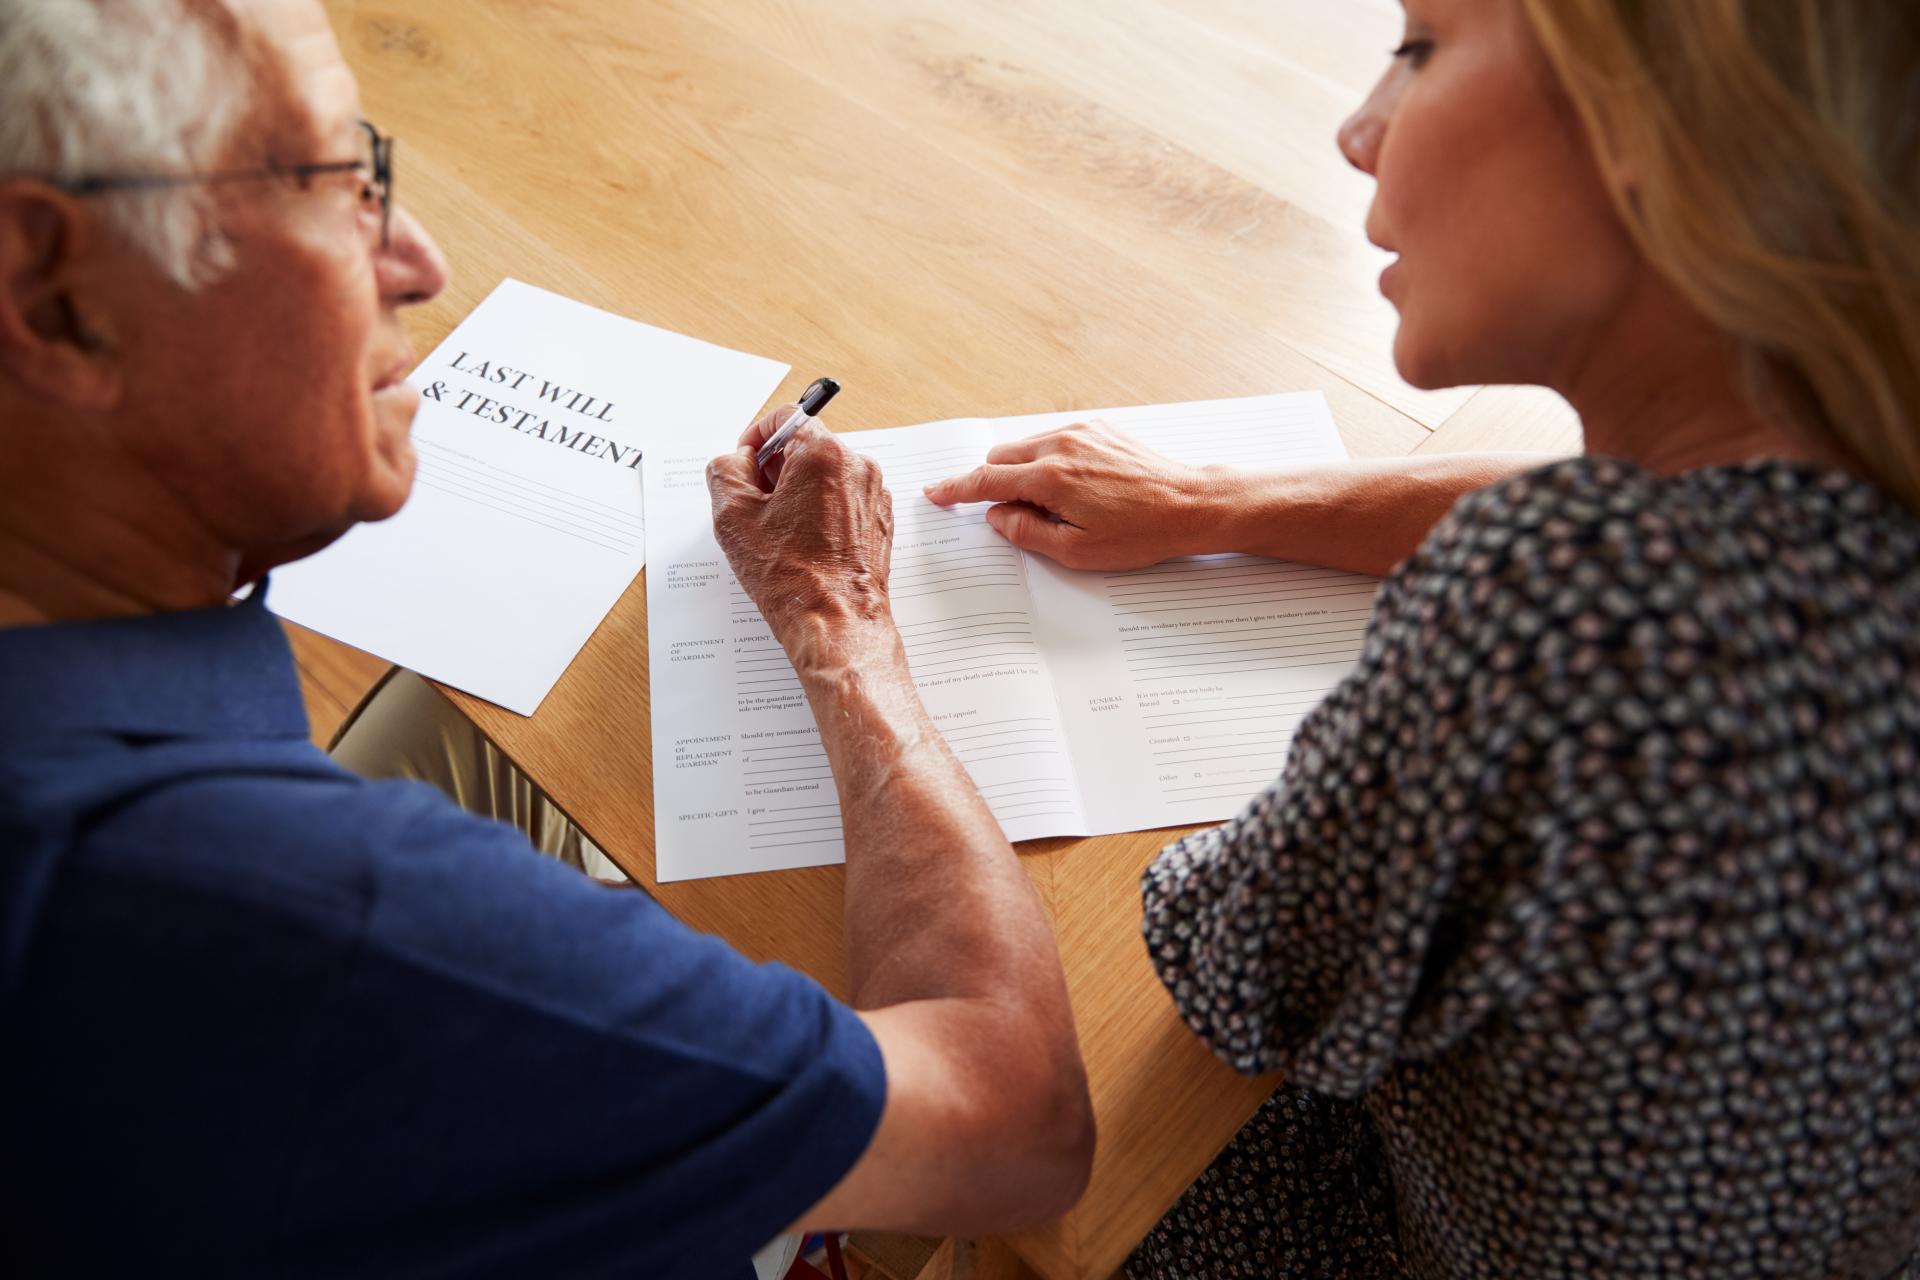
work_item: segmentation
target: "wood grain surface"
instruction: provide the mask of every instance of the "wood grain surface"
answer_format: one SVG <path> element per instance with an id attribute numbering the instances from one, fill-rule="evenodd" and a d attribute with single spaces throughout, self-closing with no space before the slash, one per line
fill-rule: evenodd
<path id="1" fill-rule="evenodd" d="M 1415 391 L 1392 371 L 1393 314 L 1374 286 L 1384 259 L 1360 234 L 1371 184 L 1341 161 L 1332 139 L 1401 34 L 1395 0 L 424 0 L 330 0 L 328 5 L 372 120 L 399 138 L 396 190 L 452 257 L 454 284 L 408 322 L 423 353 L 508 274 L 649 323 L 792 363 L 786 396 L 827 372 L 847 387 L 828 416 L 835 429 L 1321 388 L 1356 456 L 1465 448 L 1573 450 L 1579 435 L 1564 403 L 1511 389 Z M 1234 1076 L 1185 1031 L 1149 967 L 1139 936 L 1139 872 L 1176 831 L 1026 843 L 1022 855 L 1058 932 L 1101 1123 L 1093 1186 L 1072 1214 L 1004 1242 L 1041 1276 L 1104 1280 L 1276 1083 Z M 653 876 L 645 589 L 636 580 L 531 720 L 457 694 L 456 702 L 638 881 L 684 919 L 759 958 L 780 958 L 844 994 L 837 867 L 660 887 Z M 305 635 L 298 646 L 316 714 L 341 715 L 381 665 Z"/>

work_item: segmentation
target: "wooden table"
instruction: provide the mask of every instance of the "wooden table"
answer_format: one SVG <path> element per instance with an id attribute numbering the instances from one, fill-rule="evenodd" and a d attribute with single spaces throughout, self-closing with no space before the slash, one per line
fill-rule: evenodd
<path id="1" fill-rule="evenodd" d="M 1389 353 L 1395 317 L 1375 291 L 1382 258 L 1360 234 L 1371 183 L 1344 166 L 1332 138 L 1400 35 L 1394 0 L 354 0 L 328 4 L 372 120 L 399 137 L 397 193 L 440 239 L 456 266 L 453 287 L 408 321 L 425 351 L 507 274 L 651 323 L 792 363 L 786 395 L 825 371 L 846 384 L 830 418 L 838 429 L 1321 387 L 1355 455 L 1482 447 L 1572 449 L 1578 437 L 1556 398 L 1505 391 L 1416 392 L 1394 376 Z M 1239 1127 L 1275 1082 L 1237 1078 L 1178 1024 L 1139 943 L 1138 873 L 1175 831 L 1023 845 L 1023 857 L 1056 928 L 1091 1076 L 1101 1135 L 1092 1189 L 1067 1218 L 1009 1241 L 1026 1263 L 1047 1277 L 1104 1277 Z M 640 883 L 684 919 L 759 958 L 781 958 L 844 995 L 838 867 L 659 887 L 653 875 L 645 593 L 636 581 L 532 720 L 462 696 L 461 707 Z"/>

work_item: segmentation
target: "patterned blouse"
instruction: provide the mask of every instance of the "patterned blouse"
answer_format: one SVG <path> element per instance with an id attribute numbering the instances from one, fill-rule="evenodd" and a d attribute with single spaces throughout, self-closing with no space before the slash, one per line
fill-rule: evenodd
<path id="1" fill-rule="evenodd" d="M 1186 1023 L 1240 1072 L 1284 1071 L 1288 1081 L 1140 1247 L 1127 1268 L 1132 1277 L 1850 1277 L 1920 1276 L 1920 542 L 1920 518 L 1867 484 L 1830 470 L 1771 460 L 1662 478 L 1621 462 L 1576 458 L 1468 496 L 1382 587 L 1358 668 L 1299 729 L 1284 774 L 1231 823 L 1173 844 L 1146 873 L 1144 935 Z"/>

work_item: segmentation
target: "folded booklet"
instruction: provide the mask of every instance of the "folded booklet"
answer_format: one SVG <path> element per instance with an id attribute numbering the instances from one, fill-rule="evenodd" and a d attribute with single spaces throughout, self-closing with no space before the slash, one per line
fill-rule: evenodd
<path id="1" fill-rule="evenodd" d="M 1323 397 L 1317 393 L 943 423 L 851 434 L 845 441 L 880 464 L 893 495 L 896 523 L 890 593 L 915 681 L 934 719 L 1012 839 L 1105 833 L 1216 820 L 1234 813 L 1281 768 L 1296 724 L 1352 666 L 1370 613 L 1376 578 L 1241 555 L 1193 556 L 1130 572 L 1077 572 L 1012 547 L 985 523 L 986 505 L 937 508 L 920 494 L 924 483 L 975 467 L 993 445 L 1096 417 L 1178 461 L 1274 471 L 1346 458 Z M 645 469 L 657 878 L 668 881 L 841 862 L 845 854 L 835 788 L 813 718 L 789 662 L 731 573 L 713 535 L 703 468 L 714 450 L 651 456 Z"/>

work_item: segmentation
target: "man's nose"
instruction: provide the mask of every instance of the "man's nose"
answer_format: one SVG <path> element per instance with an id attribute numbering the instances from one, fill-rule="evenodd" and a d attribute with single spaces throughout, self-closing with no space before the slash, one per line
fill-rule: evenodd
<path id="1" fill-rule="evenodd" d="M 450 270 L 446 257 L 420 222 L 404 209 L 396 208 L 392 214 L 388 246 L 378 255 L 377 277 L 382 299 L 391 305 L 402 306 L 426 302 L 439 294 L 448 282 Z"/>

